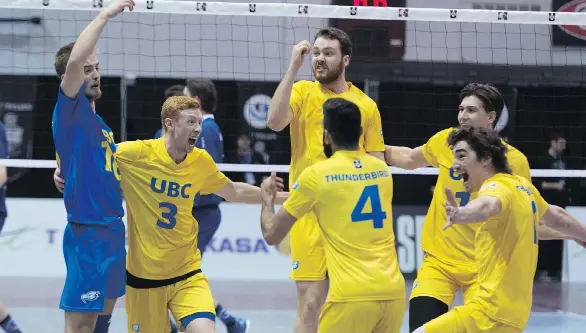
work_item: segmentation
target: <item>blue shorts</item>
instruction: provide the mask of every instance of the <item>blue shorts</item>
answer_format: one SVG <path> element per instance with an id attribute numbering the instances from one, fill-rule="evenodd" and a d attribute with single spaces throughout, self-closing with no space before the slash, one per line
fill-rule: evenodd
<path id="1" fill-rule="evenodd" d="M 198 237 L 198 247 L 203 256 L 203 254 L 207 246 L 211 241 L 214 235 L 218 229 L 221 221 L 221 211 L 218 206 L 208 206 L 199 208 L 193 207 L 192 214 L 197 221 L 199 226 Z"/>
<path id="2" fill-rule="evenodd" d="M 106 226 L 78 224 L 69 222 L 65 230 L 63 240 L 63 250 L 67 272 L 66 279 L 60 302 L 60 309 L 72 312 L 103 312 L 105 298 L 115 299 L 125 295 L 126 269 L 125 226 L 121 219 Z"/>

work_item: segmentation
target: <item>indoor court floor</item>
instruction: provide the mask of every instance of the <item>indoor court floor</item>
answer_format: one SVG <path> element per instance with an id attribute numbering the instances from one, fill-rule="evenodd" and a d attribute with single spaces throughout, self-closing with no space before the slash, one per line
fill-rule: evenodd
<path id="1" fill-rule="evenodd" d="M 295 316 L 295 290 L 293 282 L 273 281 L 211 281 L 212 290 L 216 298 L 234 314 L 245 316 L 252 321 L 250 333 L 291 333 Z M 63 279 L 0 278 L 0 301 L 9 307 L 9 311 L 18 322 L 24 333 L 63 333 L 63 313 L 57 308 Z M 555 283 L 535 284 L 533 312 L 525 333 L 573 333 L 586 331 L 586 286 Z M 126 320 L 123 301 L 118 304 L 113 317 L 110 333 L 126 333 Z M 218 320 L 216 332 L 225 333 L 225 327 Z M 407 315 L 406 313 L 401 333 L 407 333 Z M 462 303 L 459 296 L 455 304 Z M 407 286 L 410 291 L 411 283 Z"/>

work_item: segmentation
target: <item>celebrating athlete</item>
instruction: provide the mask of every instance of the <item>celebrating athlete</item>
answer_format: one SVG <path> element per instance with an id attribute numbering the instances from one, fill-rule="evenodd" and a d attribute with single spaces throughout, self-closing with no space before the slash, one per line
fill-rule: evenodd
<path id="1" fill-rule="evenodd" d="M 294 184 L 305 169 L 318 162 L 326 159 L 323 143 L 323 104 L 328 98 L 339 97 L 354 102 L 360 109 L 362 131 L 359 142 L 360 149 L 383 160 L 384 142 L 382 134 L 380 113 L 375 102 L 359 89 L 345 79 L 345 69 L 349 64 L 352 53 L 352 44 L 348 35 L 337 28 L 326 28 L 317 32 L 313 45 L 307 41 L 303 41 L 293 47 L 289 68 L 273 95 L 268 114 L 268 126 L 275 131 L 280 131 L 290 124 L 291 147 L 290 184 Z M 310 211 L 296 222 L 290 233 L 290 244 L 293 267 L 291 277 L 296 281 L 298 302 L 298 311 L 294 332 L 313 333 L 317 331 L 318 317 L 326 295 L 326 263 L 322 236 L 314 213 Z M 297 74 L 303 63 L 304 55 L 311 53 L 311 66 L 316 81 L 299 81 L 294 83 Z"/>

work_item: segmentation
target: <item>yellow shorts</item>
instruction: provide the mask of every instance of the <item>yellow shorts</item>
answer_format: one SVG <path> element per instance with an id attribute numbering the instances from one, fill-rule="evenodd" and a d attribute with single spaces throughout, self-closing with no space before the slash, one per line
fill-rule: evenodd
<path id="1" fill-rule="evenodd" d="M 426 333 L 521 333 L 522 329 L 510 326 L 496 321 L 490 318 L 478 309 L 478 306 L 469 304 L 453 308 L 451 311 L 429 322 L 424 325 Z"/>
<path id="2" fill-rule="evenodd" d="M 141 332 L 150 333 L 167 332 L 171 330 L 168 311 L 170 310 L 178 325 L 184 329 L 183 325 L 197 318 L 207 318 L 215 321 L 215 311 L 214 302 L 207 278 L 200 273 L 174 284 L 162 287 L 146 289 L 137 289 L 127 286 L 125 299 L 127 316 L 128 332 Z"/>
<path id="3" fill-rule="evenodd" d="M 304 216 L 295 223 L 290 232 L 290 239 L 291 257 L 293 264 L 293 269 L 291 275 L 292 279 L 298 281 L 320 281 L 325 279 L 326 273 L 326 263 L 322 232 L 318 224 L 316 215 L 312 212 Z"/>
<path id="4" fill-rule="evenodd" d="M 384 333 L 399 333 L 405 313 L 405 299 L 380 301 L 341 302 L 326 302 L 323 306 L 319 321 L 318 333 L 352 333 L 361 332 Z"/>
<path id="5" fill-rule="evenodd" d="M 475 283 L 477 275 L 477 271 L 475 267 L 464 267 L 446 263 L 429 254 L 425 254 L 424 260 L 418 272 L 411 292 L 410 299 L 422 296 L 432 297 L 441 301 L 449 306 L 451 305 L 458 290 L 463 289 L 465 303 L 479 286 Z"/>

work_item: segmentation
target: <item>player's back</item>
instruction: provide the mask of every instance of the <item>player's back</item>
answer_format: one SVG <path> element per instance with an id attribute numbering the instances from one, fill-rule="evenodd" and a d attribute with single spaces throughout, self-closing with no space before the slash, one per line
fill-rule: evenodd
<path id="1" fill-rule="evenodd" d="M 150 140 L 127 141 L 119 144 L 116 155 L 122 175 L 122 186 L 126 199 L 128 215 L 128 249 L 127 269 L 132 275 L 144 279 L 160 280 L 178 277 L 201 268 L 201 255 L 197 247 L 198 223 L 192 215 L 193 199 L 198 192 L 204 195 L 212 193 L 228 181 L 218 170 L 210 155 L 204 150 L 196 148 L 180 163 L 174 162 L 167 152 L 163 138 Z"/>
<path id="2" fill-rule="evenodd" d="M 376 103 L 367 95 L 351 83 L 347 82 L 349 86 L 348 90 L 340 94 L 336 94 L 325 88 L 317 81 L 303 81 L 295 82 L 292 89 L 290 106 L 293 111 L 293 119 L 290 125 L 291 149 L 291 161 L 290 184 L 294 183 L 304 169 L 318 162 L 326 159 L 323 149 L 323 104 L 327 99 L 335 97 L 346 99 L 356 104 L 361 112 L 361 123 L 363 130 L 359 143 L 362 150 L 365 151 L 365 142 L 374 141 L 371 137 L 367 138 L 369 131 L 373 129 L 378 129 L 377 144 L 380 140 L 380 147 L 374 148 L 374 142 L 369 142 L 370 148 L 366 147 L 368 151 L 384 151 L 384 145 L 381 131 L 380 116 Z M 374 125 L 374 121 L 379 122 Z"/>
<path id="3" fill-rule="evenodd" d="M 120 185 L 120 175 L 118 167 L 113 156 L 116 148 L 112 131 L 106 124 L 100 116 L 95 113 L 88 99 L 84 94 L 85 84 L 80 89 L 75 99 L 70 99 L 59 90 L 52 120 L 52 129 L 56 152 L 57 161 L 63 177 L 66 181 L 64 192 L 64 200 L 67 212 L 68 221 L 77 223 L 106 225 L 121 218 L 124 214 Z"/>
<path id="4" fill-rule="evenodd" d="M 476 258 L 479 269 L 478 275 L 479 291 L 471 301 L 482 305 L 486 314 L 494 319 L 516 327 L 523 328 L 528 320 L 532 303 L 532 289 L 538 254 L 537 223 L 547 210 L 547 205 L 533 185 L 523 177 L 507 174 L 497 174 L 483 184 L 480 190 L 480 195 L 492 196 L 500 199 L 502 212 L 479 225 L 476 236 Z"/>
<path id="5" fill-rule="evenodd" d="M 450 263 L 462 265 L 475 266 L 475 236 L 477 225 L 473 224 L 457 225 L 443 232 L 443 227 L 447 218 L 444 206 L 446 199 L 444 188 L 448 187 L 452 190 L 459 205 L 464 206 L 471 200 L 478 196 L 478 192 L 468 193 L 463 183 L 462 176 L 456 173 L 451 167 L 453 163 L 454 156 L 447 142 L 449 135 L 455 128 L 449 128 L 436 133 L 423 147 L 423 155 L 429 164 L 440 169 L 430 206 L 424 222 L 422 236 L 422 247 L 424 251 Z M 506 157 L 514 174 L 530 179 L 529 166 L 526 157 L 518 150 L 506 143 L 507 150 Z"/>
<path id="6" fill-rule="evenodd" d="M 325 238 L 326 259 L 331 283 L 327 300 L 334 302 L 401 299 L 405 297 L 404 280 L 399 268 L 394 243 L 395 239 L 393 230 L 392 207 L 393 185 L 392 176 L 385 163 L 366 153 L 358 151 L 338 151 L 329 159 L 313 166 L 317 186 L 316 201 L 314 210 Z"/>

